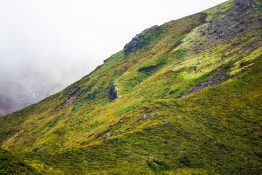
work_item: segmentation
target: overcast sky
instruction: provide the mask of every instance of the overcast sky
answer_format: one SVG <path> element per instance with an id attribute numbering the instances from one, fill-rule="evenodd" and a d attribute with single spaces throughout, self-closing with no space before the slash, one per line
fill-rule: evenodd
<path id="1" fill-rule="evenodd" d="M 43 96 L 59 87 L 63 87 L 79 79 L 91 71 L 105 59 L 119 50 L 138 33 L 153 25 L 160 24 L 201 11 L 216 5 L 226 0 L 91 0 L 0 0 L 0 96 L 18 93 L 22 96 L 29 96 L 35 93 L 39 93 Z"/>

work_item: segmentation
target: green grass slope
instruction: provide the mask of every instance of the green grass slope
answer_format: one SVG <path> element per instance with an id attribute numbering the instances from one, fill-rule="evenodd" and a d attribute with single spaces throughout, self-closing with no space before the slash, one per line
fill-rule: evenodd
<path id="1" fill-rule="evenodd" d="M 28 165 L 23 161 L 15 156 L 9 152 L 1 148 L 0 149 L 0 174 L 3 175 L 13 175 L 18 174 L 31 175 L 38 174 L 32 167 Z"/>
<path id="2" fill-rule="evenodd" d="M 261 174 L 262 156 L 261 134 L 262 128 L 261 116 L 262 112 L 261 99 L 262 91 L 261 58 L 262 44 L 261 37 L 262 21 L 261 1 L 247 0 L 230 1 L 200 13 L 158 26 L 154 26 L 137 35 L 119 52 L 107 59 L 105 63 L 88 75 L 59 93 L 25 109 L 0 118 L 0 142 L 3 147 L 16 153 L 39 172 L 46 174 L 257 174 Z"/>

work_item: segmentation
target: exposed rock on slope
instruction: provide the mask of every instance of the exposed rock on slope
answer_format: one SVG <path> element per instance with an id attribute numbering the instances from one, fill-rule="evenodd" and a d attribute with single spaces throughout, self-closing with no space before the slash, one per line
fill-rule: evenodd
<path id="1" fill-rule="evenodd" d="M 257 10 L 258 6 L 257 6 L 255 1 L 251 0 L 237 0 L 234 2 L 235 6 L 233 8 L 228 11 L 221 17 L 220 16 L 210 21 L 206 29 L 205 30 L 201 30 L 201 35 L 207 34 L 212 36 L 216 38 L 217 39 L 229 39 L 240 33 L 244 32 L 245 30 L 249 30 L 253 28 L 261 28 L 262 26 L 262 18 L 261 14 L 257 13 Z"/>
<path id="2" fill-rule="evenodd" d="M 261 1 L 237 1 L 229 1 L 206 11 L 158 26 L 145 31 L 138 35 L 119 52 L 107 59 L 104 64 L 100 66 L 88 75 L 64 90 L 36 104 L 16 113 L 0 118 L 0 142 L 3 147 L 13 152 L 17 152 L 33 166 L 35 161 L 52 168 L 49 172 L 61 174 L 201 174 L 246 175 L 251 174 L 259 174 L 261 169 L 261 136 L 262 120 L 261 116 L 262 92 L 262 62 Z"/>
<path id="3" fill-rule="evenodd" d="M 75 102 L 75 101 L 77 98 L 77 96 L 75 95 L 71 95 L 64 103 L 64 105 L 70 105 Z"/>
<path id="4" fill-rule="evenodd" d="M 144 31 L 140 34 L 135 36 L 129 43 L 125 45 L 124 50 L 125 54 L 129 54 L 136 51 L 141 48 L 148 44 L 155 39 L 163 32 L 161 27 L 159 26 L 154 26 Z"/>
<path id="5" fill-rule="evenodd" d="M 112 100 L 114 100 L 118 97 L 116 89 L 116 85 L 113 83 L 112 83 L 109 88 L 109 98 Z"/>

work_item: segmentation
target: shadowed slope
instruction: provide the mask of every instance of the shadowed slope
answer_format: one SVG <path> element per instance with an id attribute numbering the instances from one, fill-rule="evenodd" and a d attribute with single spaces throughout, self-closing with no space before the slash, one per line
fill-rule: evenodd
<path id="1" fill-rule="evenodd" d="M 3 175 L 23 174 L 30 175 L 37 174 L 33 168 L 25 163 L 25 162 L 18 158 L 14 156 L 14 155 L 7 151 L 0 148 L 0 174 Z"/>

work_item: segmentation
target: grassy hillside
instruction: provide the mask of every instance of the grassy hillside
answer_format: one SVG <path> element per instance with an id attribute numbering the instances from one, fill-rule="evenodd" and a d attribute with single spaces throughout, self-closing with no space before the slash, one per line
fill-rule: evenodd
<path id="1" fill-rule="evenodd" d="M 31 175 L 38 174 L 32 167 L 28 165 L 23 161 L 15 156 L 9 152 L 0 148 L 0 174 L 3 175 L 9 175 L 22 174 Z"/>
<path id="2" fill-rule="evenodd" d="M 4 117 L 0 118 L 0 142 L 2 147 L 16 153 L 39 172 L 46 174 L 257 174 L 261 173 L 262 157 L 261 133 L 262 99 L 261 48 L 262 10 L 261 1 L 245 0 L 230 1 L 200 13 L 167 23 L 160 26 L 154 26 L 137 35 L 119 52 L 107 59 L 103 65 L 99 66 L 91 73 L 62 91 L 40 102 L 25 109 Z"/>

